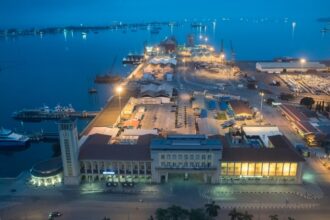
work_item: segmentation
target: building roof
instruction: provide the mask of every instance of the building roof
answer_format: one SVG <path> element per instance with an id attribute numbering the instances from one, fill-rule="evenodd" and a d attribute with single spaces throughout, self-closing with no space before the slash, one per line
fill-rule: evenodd
<path id="1" fill-rule="evenodd" d="M 319 129 L 318 131 L 310 122 L 306 121 L 296 121 L 295 124 L 298 128 L 306 134 L 312 133 L 314 134 L 319 133 Z"/>
<path id="2" fill-rule="evenodd" d="M 89 136 L 80 149 L 79 156 L 79 160 L 112 160 L 135 161 L 143 161 L 150 160 L 150 150 L 149 146 L 150 144 L 151 138 L 156 137 L 155 135 L 146 135 L 140 136 L 135 144 L 111 144 L 109 143 L 111 136 L 100 134 L 96 134 Z"/>
<path id="3" fill-rule="evenodd" d="M 94 127 L 89 131 L 88 135 L 91 135 L 96 133 L 101 134 L 108 135 L 113 137 L 116 136 L 119 130 L 118 128 L 101 127 Z"/>
<path id="4" fill-rule="evenodd" d="M 246 136 L 250 136 L 251 137 L 255 136 L 259 136 L 262 141 L 265 145 L 268 145 L 268 137 L 271 136 L 276 135 L 280 135 L 282 134 L 279 130 L 277 126 L 242 126 L 242 130 Z"/>
<path id="5" fill-rule="evenodd" d="M 303 162 L 304 158 L 296 152 L 292 145 L 286 137 L 282 135 L 277 135 L 273 136 L 269 136 L 269 141 L 273 144 L 274 148 L 261 148 L 239 147 L 228 147 L 223 149 L 222 160 L 230 162 L 271 162 Z"/>
<path id="6" fill-rule="evenodd" d="M 261 68 L 266 69 L 285 69 L 302 69 L 300 68 L 307 69 L 326 69 L 326 65 L 322 64 L 318 62 L 307 62 L 304 64 L 302 66 L 300 62 L 259 62 L 255 65 L 259 65 Z"/>
<path id="7" fill-rule="evenodd" d="M 38 163 L 33 166 L 30 172 L 32 176 L 39 177 L 49 177 L 54 176 L 62 172 L 63 168 L 62 165 L 62 161 L 61 157 L 55 157 L 57 158 L 52 158 L 48 160 L 44 161 Z"/>
<path id="8" fill-rule="evenodd" d="M 300 111 L 298 107 L 291 105 L 283 104 L 278 107 L 283 111 L 283 112 L 287 114 L 287 116 L 291 118 L 292 120 L 297 121 L 306 121 L 308 120 L 307 116 Z"/>
<path id="9" fill-rule="evenodd" d="M 157 138 L 152 140 L 151 143 L 151 150 L 221 150 L 222 148 L 222 144 L 220 140 L 221 139 L 210 139 L 205 135 L 192 135 L 194 134 L 187 135 L 183 135 L 179 134 L 181 135 L 168 135 L 167 138 Z"/>
<path id="10" fill-rule="evenodd" d="M 229 103 L 235 114 L 235 115 L 244 114 L 248 114 L 252 115 L 252 111 L 248 104 L 246 102 L 239 100 L 233 100 L 229 101 Z"/>

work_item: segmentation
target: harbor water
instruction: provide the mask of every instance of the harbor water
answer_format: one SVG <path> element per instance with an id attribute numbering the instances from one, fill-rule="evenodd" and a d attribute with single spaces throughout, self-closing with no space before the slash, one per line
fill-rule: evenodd
<path id="1" fill-rule="evenodd" d="M 57 132 L 57 124 L 53 121 L 38 123 L 22 123 L 11 118 L 12 113 L 23 108 L 34 108 L 46 105 L 53 107 L 58 104 L 65 105 L 71 104 L 75 109 L 80 111 L 84 110 L 95 111 L 100 110 L 112 93 L 112 85 L 95 85 L 93 81 L 97 74 L 105 74 L 109 72 L 126 76 L 132 70 L 133 66 L 123 66 L 121 61 L 129 52 L 142 53 L 144 44 L 154 44 L 162 40 L 167 36 L 175 36 L 179 43 L 184 44 L 188 34 L 193 34 L 196 43 L 211 43 L 219 52 L 222 38 L 227 56 L 230 60 L 230 42 L 232 42 L 236 55 L 235 60 L 269 60 L 275 57 L 283 56 L 302 57 L 314 60 L 324 60 L 330 58 L 330 33 L 321 33 L 322 24 L 313 19 L 299 20 L 280 18 L 271 20 L 265 19 L 239 19 L 231 20 L 219 18 L 215 19 L 207 19 L 202 22 L 207 26 L 202 29 L 191 28 L 191 21 L 181 21 L 179 26 L 163 26 L 158 34 L 152 34 L 147 30 L 121 30 L 90 32 L 83 36 L 80 32 L 35 36 L 4 37 L 0 38 L 0 126 L 22 132 L 38 132 L 42 130 L 46 132 Z M 21 172 L 29 169 L 37 162 L 51 157 L 57 153 L 52 143 L 41 143 L 32 143 L 28 149 L 18 152 L 0 152 L 0 177 L 15 177 Z M 87 125 L 88 121 L 80 120 L 78 125 L 80 131 Z M 89 94 L 88 90 L 93 87 L 97 89 L 97 94 Z"/>

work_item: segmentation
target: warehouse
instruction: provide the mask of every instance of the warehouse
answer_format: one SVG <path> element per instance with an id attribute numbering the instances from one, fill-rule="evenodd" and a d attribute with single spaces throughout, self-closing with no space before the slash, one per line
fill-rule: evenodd
<path id="1" fill-rule="evenodd" d="M 273 73 L 292 72 L 306 72 L 311 70 L 321 72 L 328 71 L 327 66 L 318 62 L 304 62 L 306 63 L 302 64 L 299 62 L 257 62 L 256 65 L 256 69 L 261 72 Z"/>

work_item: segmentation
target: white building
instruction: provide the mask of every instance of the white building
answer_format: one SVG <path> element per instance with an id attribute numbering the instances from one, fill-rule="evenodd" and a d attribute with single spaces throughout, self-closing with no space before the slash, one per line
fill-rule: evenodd
<path id="1" fill-rule="evenodd" d="M 206 183 L 218 183 L 220 174 L 219 171 L 219 162 L 222 157 L 222 145 L 219 139 L 211 139 L 204 135 L 170 135 L 165 138 L 152 139 L 150 147 L 151 149 L 151 155 L 152 165 L 151 169 L 152 177 L 152 181 L 157 183 L 166 182 L 171 178 L 192 179 L 199 179 Z"/>
<path id="2" fill-rule="evenodd" d="M 77 122 L 70 119 L 65 119 L 60 121 L 58 125 L 59 131 L 60 142 L 63 167 L 63 171 L 64 183 L 66 185 L 78 185 L 80 182 L 80 168 L 78 160 L 79 149 L 78 140 L 78 133 L 76 123 Z"/>
<path id="3" fill-rule="evenodd" d="M 273 73 L 292 72 L 306 72 L 309 70 L 314 70 L 319 72 L 328 70 L 327 66 L 318 62 L 307 62 L 303 64 L 299 62 L 257 62 L 256 65 L 256 69 L 261 72 Z"/>

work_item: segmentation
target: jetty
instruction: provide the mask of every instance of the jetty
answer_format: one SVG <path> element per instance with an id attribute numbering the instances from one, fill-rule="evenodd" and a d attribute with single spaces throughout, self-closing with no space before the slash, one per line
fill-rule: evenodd
<path id="1" fill-rule="evenodd" d="M 91 119 L 95 117 L 96 117 L 99 112 L 97 111 L 84 111 L 76 112 L 78 111 L 72 112 L 47 112 L 23 110 L 22 110 L 18 112 L 14 112 L 12 116 L 15 120 L 33 122 L 38 122 L 46 120 L 57 120 L 65 118 L 80 119 Z"/>

